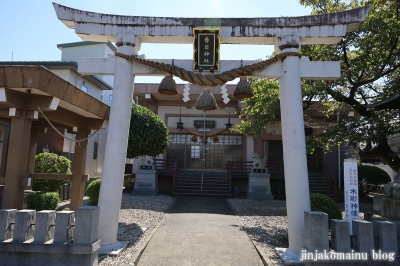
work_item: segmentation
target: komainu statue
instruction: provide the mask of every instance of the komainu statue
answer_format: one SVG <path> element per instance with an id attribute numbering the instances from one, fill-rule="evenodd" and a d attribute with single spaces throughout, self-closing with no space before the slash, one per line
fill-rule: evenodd
<path id="1" fill-rule="evenodd" d="M 266 168 L 266 157 L 263 158 L 263 159 L 256 153 L 255 152 L 252 156 L 253 160 L 253 167 L 256 168 Z"/>

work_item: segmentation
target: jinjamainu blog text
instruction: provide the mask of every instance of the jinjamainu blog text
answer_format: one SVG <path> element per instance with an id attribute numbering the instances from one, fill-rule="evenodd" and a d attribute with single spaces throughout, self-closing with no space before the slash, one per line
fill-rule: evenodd
<path id="1" fill-rule="evenodd" d="M 386 253 L 379 250 L 378 251 L 372 250 L 372 253 L 362 252 L 355 252 L 353 251 L 345 253 L 327 252 L 328 251 L 318 252 L 318 249 L 314 252 L 310 252 L 306 250 L 302 250 L 300 261 L 327 261 L 331 260 L 350 261 L 358 261 L 362 260 L 366 261 L 370 259 L 370 260 L 383 261 L 394 261 L 395 257 L 395 253 Z"/>

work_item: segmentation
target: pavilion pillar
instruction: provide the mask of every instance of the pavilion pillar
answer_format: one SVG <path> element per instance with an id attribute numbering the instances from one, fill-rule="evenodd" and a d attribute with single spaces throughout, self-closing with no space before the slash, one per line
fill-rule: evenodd
<path id="1" fill-rule="evenodd" d="M 113 97 L 110 110 L 109 122 L 106 143 L 103 172 L 99 200 L 100 211 L 99 222 L 99 236 L 101 241 L 101 245 L 100 253 L 106 253 L 115 249 L 122 244 L 117 241 L 119 213 L 121 203 L 124 172 L 127 148 L 132 105 L 134 76 L 132 75 L 133 69 L 132 63 L 120 57 L 116 57 L 115 62 L 115 72 L 113 90 Z M 118 48 L 118 52 L 129 55 L 135 55 L 140 48 L 140 41 L 134 34 L 118 34 L 116 41 Z"/>
<path id="2" fill-rule="evenodd" d="M 280 85 L 280 104 L 282 132 L 286 197 L 288 220 L 288 227 L 289 249 L 285 251 L 287 256 L 296 257 L 304 247 L 304 212 L 310 210 L 307 162 L 303 112 L 303 101 L 301 83 L 300 58 L 296 56 L 289 56 L 283 60 L 282 64 L 281 77 L 279 81 Z M 299 52 L 300 42 L 298 37 L 294 36 L 279 37 L 277 45 L 282 52 Z"/>
<path id="3" fill-rule="evenodd" d="M 28 176 L 29 178 L 30 173 L 34 173 L 35 164 L 35 160 L 37 148 L 37 138 L 39 131 L 38 129 L 32 128 L 31 132 L 30 141 L 29 148 L 30 146 L 29 157 Z M 32 190 L 33 182 L 31 179 L 30 186 L 26 186 L 24 189 L 28 190 Z"/>
<path id="4" fill-rule="evenodd" d="M 23 209 L 24 187 L 21 180 L 27 178 L 29 173 L 30 149 L 30 141 L 32 120 L 28 119 L 26 116 L 26 110 L 17 110 L 18 115 L 11 118 L 11 125 L 8 150 L 4 186 L 4 191 L 2 204 L 2 208 L 17 209 Z"/>
<path id="5" fill-rule="evenodd" d="M 73 163 L 72 172 L 73 175 L 72 180 L 71 194 L 70 207 L 71 210 L 74 211 L 79 207 L 83 205 L 84 189 L 85 180 L 83 178 L 84 173 L 86 166 L 86 160 L 87 146 L 88 140 L 84 140 L 76 144 Z M 76 133 L 76 139 L 79 140 L 87 138 L 89 131 L 88 129 L 80 129 L 81 131 Z"/>

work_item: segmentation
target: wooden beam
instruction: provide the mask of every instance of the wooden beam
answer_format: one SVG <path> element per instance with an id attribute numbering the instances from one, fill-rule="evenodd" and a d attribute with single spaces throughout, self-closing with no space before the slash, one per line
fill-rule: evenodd
<path id="1" fill-rule="evenodd" d="M 0 88 L 0 103 L 8 107 L 13 107 L 21 109 L 25 109 L 25 99 L 26 93 L 25 93 L 14 91 L 10 89 L 4 88 Z"/>
<path id="2" fill-rule="evenodd" d="M 104 128 L 104 119 L 87 118 L 70 111 L 65 109 L 61 107 L 59 107 L 56 112 L 45 112 L 44 115 L 52 122 L 58 123 L 58 124 L 73 128 L 74 127 L 90 129 L 93 129 Z"/>
<path id="3" fill-rule="evenodd" d="M 40 107 L 42 111 L 52 111 L 56 110 L 59 104 L 60 100 L 59 98 L 55 97 L 40 95 L 29 94 L 27 98 L 27 100 L 25 108 L 28 110 L 38 110 L 38 106 Z"/>
<path id="4" fill-rule="evenodd" d="M 39 118 L 39 112 L 37 111 L 31 110 L 27 110 L 25 111 L 26 113 L 26 117 L 29 119 L 34 120 L 38 120 Z"/>
<path id="5" fill-rule="evenodd" d="M 30 173 L 30 177 L 33 179 L 38 179 L 55 180 L 66 180 L 71 181 L 72 179 L 72 174 L 59 174 L 41 173 Z"/>
<path id="6" fill-rule="evenodd" d="M 11 117 L 17 117 L 17 118 L 21 117 L 22 113 L 22 110 L 17 108 L 9 108 L 8 116 Z"/>

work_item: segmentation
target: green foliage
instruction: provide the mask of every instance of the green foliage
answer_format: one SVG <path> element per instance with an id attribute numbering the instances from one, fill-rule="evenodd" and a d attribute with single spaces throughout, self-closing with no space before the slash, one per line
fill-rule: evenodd
<path id="1" fill-rule="evenodd" d="M 86 189 L 86 194 L 88 195 L 89 199 L 89 204 L 87 205 L 93 206 L 97 206 L 98 204 L 99 195 L 100 193 L 101 179 L 96 179 L 90 183 Z"/>
<path id="2" fill-rule="evenodd" d="M 57 154 L 44 152 L 36 155 L 35 160 L 35 164 L 34 173 L 43 173 L 64 174 L 71 174 L 71 161 L 63 156 L 58 156 Z M 34 180 L 33 183 L 32 189 L 36 191 L 49 192 L 56 192 L 61 188 L 59 187 L 67 182 L 63 180 Z"/>
<path id="3" fill-rule="evenodd" d="M 342 219 L 341 211 L 338 205 L 330 198 L 328 196 L 317 193 L 310 193 L 310 199 L 311 211 L 320 211 L 328 214 L 328 219 Z"/>
<path id="4" fill-rule="evenodd" d="M 246 98 L 242 100 L 243 107 L 239 115 L 241 119 L 241 123 L 236 125 L 232 130 L 246 135 L 249 130 L 254 129 L 258 135 L 260 134 L 267 124 L 273 125 L 274 122 L 280 117 L 279 112 L 280 105 L 279 96 L 279 85 L 276 80 L 264 79 L 250 79 L 250 84 L 254 92 L 254 96 L 250 98 Z"/>
<path id="5" fill-rule="evenodd" d="M 358 179 L 360 186 L 365 185 L 375 185 L 375 186 L 384 184 L 392 181 L 388 173 L 382 169 L 378 167 L 370 165 L 359 165 L 358 168 Z"/>
<path id="6" fill-rule="evenodd" d="M 58 193 L 54 192 L 35 192 L 37 193 L 32 193 L 27 195 L 25 200 L 27 204 L 27 208 L 29 209 L 33 209 L 37 211 L 46 210 L 56 210 L 60 201 L 60 199 Z"/>
<path id="7" fill-rule="evenodd" d="M 376 0 L 372 1 L 354 0 L 349 1 L 329 0 L 300 0 L 301 5 L 311 7 L 313 15 L 342 11 L 371 4 L 371 8 L 365 21 L 355 31 L 347 33 L 343 39 L 336 44 L 328 45 L 301 45 L 301 52 L 303 56 L 307 56 L 313 61 L 341 61 L 341 77 L 335 81 L 309 80 L 302 80 L 302 87 L 305 116 L 305 121 L 312 123 L 323 131 L 307 139 L 307 147 L 309 152 L 322 147 L 328 150 L 340 144 L 352 145 L 356 143 L 365 143 L 366 149 L 362 148 L 357 149 L 361 157 L 375 158 L 386 163 L 396 171 L 400 170 L 400 160 L 387 144 L 387 135 L 397 132 L 400 127 L 400 121 L 396 112 L 389 110 L 378 111 L 370 108 L 371 104 L 378 102 L 397 92 L 400 84 L 400 2 L 396 0 Z M 279 101 L 276 84 L 273 91 L 270 84 L 276 81 L 256 80 L 252 84 L 255 94 L 254 99 L 244 100 L 241 115 L 242 121 L 234 130 L 244 134 L 253 128 L 257 134 L 262 131 L 264 127 L 276 121 L 280 112 L 276 105 Z M 351 118 L 347 115 L 349 111 L 355 111 L 355 116 Z M 337 123 L 337 112 L 339 112 L 339 123 Z M 261 90 L 258 86 L 264 86 Z"/>
<path id="8" fill-rule="evenodd" d="M 127 152 L 127 158 L 134 158 L 145 155 L 156 156 L 164 152 L 164 150 L 168 147 L 169 139 L 168 129 L 161 119 L 161 118 L 145 107 L 139 105 L 133 104 L 132 107 L 131 119 L 128 143 Z"/>

